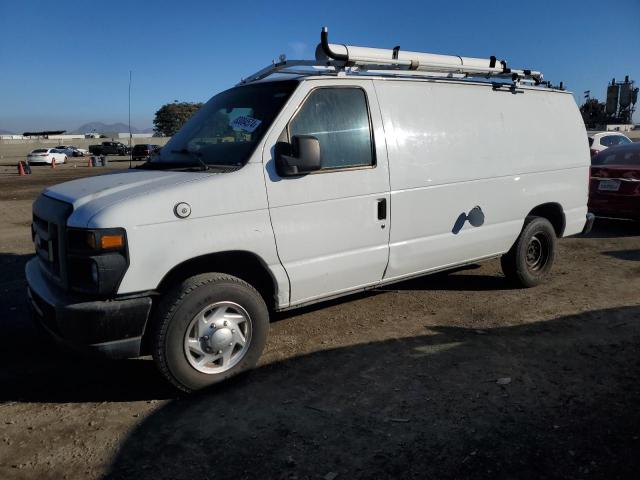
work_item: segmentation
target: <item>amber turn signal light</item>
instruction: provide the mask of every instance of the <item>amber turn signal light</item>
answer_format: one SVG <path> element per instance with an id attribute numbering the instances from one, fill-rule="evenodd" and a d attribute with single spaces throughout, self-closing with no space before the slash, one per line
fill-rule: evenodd
<path id="1" fill-rule="evenodd" d="M 124 234 L 109 234 L 107 235 L 102 235 L 100 238 L 100 249 L 115 249 L 124 247 Z"/>

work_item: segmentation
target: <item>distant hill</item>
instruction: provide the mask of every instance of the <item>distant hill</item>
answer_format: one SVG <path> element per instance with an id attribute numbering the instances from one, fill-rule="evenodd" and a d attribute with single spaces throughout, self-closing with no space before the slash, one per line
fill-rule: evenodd
<path id="1" fill-rule="evenodd" d="M 0 129 L 0 134 L 5 135 L 11 135 L 15 133 L 7 130 Z"/>
<path id="2" fill-rule="evenodd" d="M 98 133 L 111 132 L 117 132 L 124 133 L 129 131 L 128 125 L 120 122 L 111 124 L 106 124 L 102 122 L 89 122 L 80 126 L 70 133 L 89 133 L 94 131 Z M 132 125 L 131 130 L 132 133 L 152 133 L 154 128 L 149 128 L 140 130 L 133 126 Z"/>

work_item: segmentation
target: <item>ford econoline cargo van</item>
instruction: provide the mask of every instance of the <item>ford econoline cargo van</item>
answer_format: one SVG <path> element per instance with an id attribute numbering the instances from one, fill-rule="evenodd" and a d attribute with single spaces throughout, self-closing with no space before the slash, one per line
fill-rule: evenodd
<path id="1" fill-rule="evenodd" d="M 464 58 L 329 44 L 325 29 L 315 60 L 278 62 L 209 100 L 159 152 L 137 169 L 68 182 L 46 189 L 33 204 L 33 235 L 37 256 L 26 265 L 28 291 L 36 318 L 57 338 L 120 358 L 152 354 L 162 374 L 177 387 L 188 392 L 213 384 L 255 365 L 266 343 L 270 312 L 289 309 L 480 260 L 500 257 L 506 277 L 527 288 L 546 280 L 554 261 L 557 238 L 580 233 L 593 221 L 587 213 L 589 150 L 584 125 L 571 93 L 544 83 L 539 72 L 511 69 L 502 61 Z"/>

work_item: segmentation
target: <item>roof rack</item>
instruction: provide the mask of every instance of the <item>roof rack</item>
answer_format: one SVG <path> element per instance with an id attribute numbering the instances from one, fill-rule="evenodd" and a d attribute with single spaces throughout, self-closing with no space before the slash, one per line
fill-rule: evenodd
<path id="1" fill-rule="evenodd" d="M 511 81 L 515 85 L 522 83 L 544 84 L 542 72 L 526 69 L 517 69 L 509 68 L 505 60 L 498 61 L 494 55 L 487 59 L 404 51 L 398 45 L 392 49 L 371 48 L 328 43 L 328 27 L 322 27 L 321 40 L 315 51 L 316 60 L 287 60 L 282 54 L 279 60 L 248 77 L 241 80 L 241 84 L 251 83 L 277 73 L 301 75 L 352 75 L 415 76 L 461 78 L 494 78 Z"/>

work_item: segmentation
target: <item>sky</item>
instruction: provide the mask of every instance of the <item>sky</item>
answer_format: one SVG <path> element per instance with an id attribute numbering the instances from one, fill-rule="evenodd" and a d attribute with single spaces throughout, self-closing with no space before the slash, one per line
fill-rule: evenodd
<path id="1" fill-rule="evenodd" d="M 629 75 L 640 85 L 640 0 L 615 1 L 561 0 L 543 2 L 394 0 L 390 1 L 238 1 L 130 1 L 87 2 L 76 1 L 0 0 L 0 129 L 21 133 L 26 130 L 55 129 L 71 130 L 88 121 L 128 123 L 128 71 L 132 71 L 132 125 L 140 129 L 151 127 L 155 111 L 165 103 L 176 101 L 204 101 L 266 65 L 283 53 L 290 59 L 313 58 L 321 27 L 328 25 L 330 42 L 385 48 L 401 45 L 401 49 L 435 53 L 506 59 L 510 66 L 540 70 L 555 84 L 562 81 L 581 104 L 584 90 L 591 90 L 591 95 L 604 101 L 607 82 Z M 640 121 L 640 111 L 633 120 Z"/>

